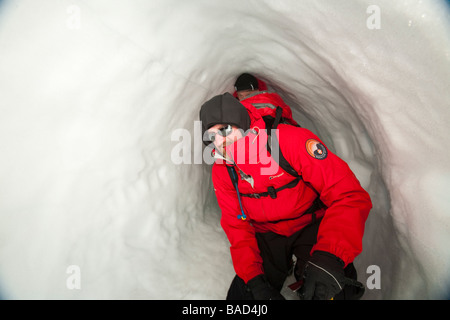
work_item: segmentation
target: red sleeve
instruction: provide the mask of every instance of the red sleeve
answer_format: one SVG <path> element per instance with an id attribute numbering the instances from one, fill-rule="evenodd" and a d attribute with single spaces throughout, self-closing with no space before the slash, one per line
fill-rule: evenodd
<path id="1" fill-rule="evenodd" d="M 232 184 L 231 179 L 225 165 L 221 165 L 213 164 L 212 177 L 214 188 L 218 202 L 222 212 L 221 225 L 228 238 L 231 245 L 230 250 L 234 268 L 237 275 L 243 279 L 246 283 L 251 279 L 256 276 L 263 273 L 262 260 L 255 236 L 255 231 L 248 219 L 244 220 L 237 218 L 241 213 L 236 191 Z"/>
<path id="2" fill-rule="evenodd" d="M 320 194 L 320 198 L 327 208 L 319 229 L 316 245 L 312 249 L 311 253 L 317 250 L 325 251 L 334 254 L 343 260 L 347 266 L 362 250 L 362 241 L 366 219 L 372 206 L 370 196 L 361 186 L 358 180 L 347 164 L 341 159 L 330 151 L 313 133 L 306 129 L 298 128 L 290 128 L 281 132 L 280 141 L 280 147 L 285 157 L 297 171 L 301 173 L 304 181 L 309 184 Z M 283 143 L 283 137 L 291 141 L 298 141 L 298 143 Z"/>

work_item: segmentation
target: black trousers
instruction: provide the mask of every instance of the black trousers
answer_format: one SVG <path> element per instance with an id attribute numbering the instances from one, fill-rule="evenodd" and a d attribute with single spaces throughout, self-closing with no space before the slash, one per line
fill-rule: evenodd
<path id="1" fill-rule="evenodd" d="M 318 219 L 316 222 L 311 224 L 289 237 L 282 236 L 271 232 L 265 233 L 256 233 L 256 237 L 258 245 L 263 262 L 264 273 L 271 286 L 279 290 L 281 290 L 286 279 L 293 267 L 295 277 L 299 280 L 303 272 L 304 267 L 310 256 L 310 252 L 313 246 L 317 241 L 317 235 L 321 219 Z M 253 296 L 244 281 L 236 275 L 232 282 L 227 295 L 227 300 L 253 300 Z M 343 291 L 334 298 L 336 299 L 351 299 L 357 294 L 352 287 L 345 287 Z M 346 276 L 356 280 L 357 275 L 353 264 L 349 264 L 345 269 Z M 292 255 L 295 255 L 297 261 L 294 267 L 293 265 Z"/>

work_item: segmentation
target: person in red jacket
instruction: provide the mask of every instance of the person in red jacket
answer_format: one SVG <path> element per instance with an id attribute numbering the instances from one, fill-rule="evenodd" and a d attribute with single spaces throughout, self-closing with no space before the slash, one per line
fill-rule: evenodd
<path id="1" fill-rule="evenodd" d="M 304 283 L 298 293 L 302 299 L 322 299 L 360 297 L 364 290 L 355 286 L 356 272 L 352 262 L 362 252 L 362 241 L 365 223 L 372 205 L 369 194 L 364 190 L 347 164 L 329 150 L 321 140 L 309 130 L 286 124 L 280 124 L 272 135 L 277 139 L 269 138 L 262 118 L 254 108 L 246 107 L 230 94 L 226 93 L 214 97 L 202 105 L 200 112 L 204 143 L 215 150 L 215 162 L 212 168 L 212 179 L 217 200 L 222 212 L 221 225 L 231 243 L 230 251 L 236 275 L 228 291 L 227 299 L 283 299 L 280 291 L 292 267 L 292 255 L 296 257 L 295 271 L 296 278 Z M 295 171 L 293 175 L 281 167 L 273 141 L 277 141 L 282 155 Z M 270 139 L 271 154 L 266 148 Z"/>
<path id="2" fill-rule="evenodd" d="M 276 107 L 282 107 L 282 122 L 288 123 L 297 126 L 299 125 L 293 118 L 291 109 L 276 92 L 268 92 L 266 83 L 252 75 L 247 73 L 242 73 L 236 80 L 234 85 L 235 91 L 233 95 L 246 107 L 255 107 L 259 111 L 258 113 L 262 116 L 274 116 L 275 114 Z"/>

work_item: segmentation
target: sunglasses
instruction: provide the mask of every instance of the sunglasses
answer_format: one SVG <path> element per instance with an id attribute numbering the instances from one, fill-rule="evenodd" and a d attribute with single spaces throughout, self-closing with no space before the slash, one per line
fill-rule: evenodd
<path id="1" fill-rule="evenodd" d="M 218 134 L 223 137 L 225 137 L 232 133 L 233 129 L 231 125 L 227 125 L 220 128 L 219 128 L 217 132 L 206 132 L 206 137 L 208 140 L 209 141 L 214 142 L 215 138 L 216 135 Z"/>

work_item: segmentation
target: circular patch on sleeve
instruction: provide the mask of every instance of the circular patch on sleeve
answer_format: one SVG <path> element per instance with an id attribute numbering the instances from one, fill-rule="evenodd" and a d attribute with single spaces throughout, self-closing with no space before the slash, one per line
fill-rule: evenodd
<path id="1" fill-rule="evenodd" d="M 318 141 L 314 139 L 310 139 L 306 141 L 306 149 L 309 155 L 316 159 L 317 159 L 321 160 L 326 158 L 327 156 L 327 150 L 325 146 L 321 143 Z"/>

